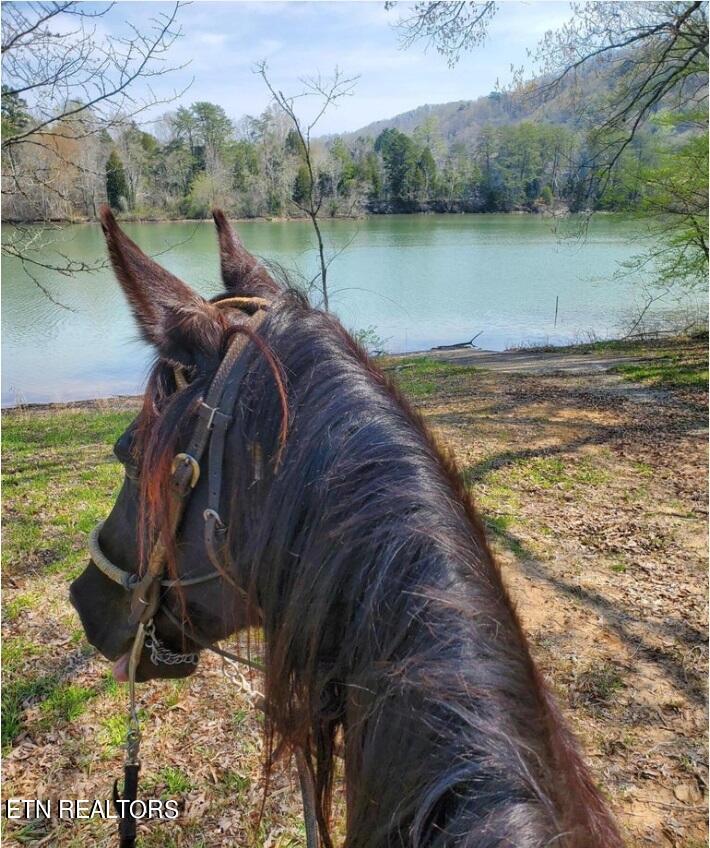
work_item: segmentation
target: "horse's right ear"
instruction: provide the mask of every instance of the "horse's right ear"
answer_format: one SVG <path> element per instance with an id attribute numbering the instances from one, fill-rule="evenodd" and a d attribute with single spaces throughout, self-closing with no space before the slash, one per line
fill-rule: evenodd
<path id="1" fill-rule="evenodd" d="M 219 243 L 221 272 L 224 285 L 227 291 L 236 295 L 251 296 L 273 296 L 279 292 L 279 287 L 262 264 L 246 250 L 229 223 L 223 211 L 215 208 L 212 213 L 217 230 Z"/>

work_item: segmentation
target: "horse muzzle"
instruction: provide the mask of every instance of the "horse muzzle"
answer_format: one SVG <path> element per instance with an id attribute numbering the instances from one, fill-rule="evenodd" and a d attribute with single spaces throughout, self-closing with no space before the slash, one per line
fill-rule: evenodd
<path id="1" fill-rule="evenodd" d="M 78 614 L 88 642 L 103 656 L 114 663 L 113 668 L 114 677 L 120 682 L 127 682 L 128 660 L 136 632 L 136 625 L 131 619 L 131 594 L 122 589 L 118 584 L 111 583 L 92 561 L 81 575 L 73 581 L 70 587 L 70 600 Z M 187 677 L 196 670 L 198 657 L 197 653 L 179 654 L 170 650 L 151 628 L 148 633 L 136 670 L 136 681 L 141 682 L 158 678 L 174 679 Z M 171 642 L 173 628 L 169 621 L 165 625 L 171 632 Z M 180 634 L 176 633 L 179 642 L 185 641 Z"/>
<path id="2" fill-rule="evenodd" d="M 70 584 L 70 601 L 77 612 L 89 643 L 108 659 L 115 661 L 130 649 L 136 628 L 129 621 L 130 608 L 129 603 L 129 595 L 118 586 L 107 581 L 94 563 L 90 562 L 85 571 Z"/>

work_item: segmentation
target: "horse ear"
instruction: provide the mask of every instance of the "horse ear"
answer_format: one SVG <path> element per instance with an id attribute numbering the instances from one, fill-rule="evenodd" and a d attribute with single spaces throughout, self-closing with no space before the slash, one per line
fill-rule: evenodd
<path id="1" fill-rule="evenodd" d="M 246 250 L 229 223 L 223 211 L 216 208 L 212 212 L 218 235 L 220 254 L 221 273 L 225 288 L 231 293 L 247 296 L 277 294 L 279 288 L 263 265 L 251 254 Z"/>
<path id="2" fill-rule="evenodd" d="M 186 365 L 193 364 L 195 351 L 210 353 L 218 349 L 221 339 L 221 327 L 217 310 L 179 279 L 153 261 L 122 231 L 109 207 L 105 205 L 100 210 L 101 225 L 106 239 L 110 260 L 117 278 L 127 297 L 144 338 L 155 346 L 164 358 Z"/>

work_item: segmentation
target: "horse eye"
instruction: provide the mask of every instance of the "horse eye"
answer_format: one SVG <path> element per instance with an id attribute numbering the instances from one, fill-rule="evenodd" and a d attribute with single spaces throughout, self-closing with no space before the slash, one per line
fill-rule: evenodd
<path id="1" fill-rule="evenodd" d="M 116 442 L 113 449 L 114 454 L 123 465 L 128 467 L 135 466 L 136 462 L 133 450 L 135 433 L 135 423 L 132 423 Z"/>

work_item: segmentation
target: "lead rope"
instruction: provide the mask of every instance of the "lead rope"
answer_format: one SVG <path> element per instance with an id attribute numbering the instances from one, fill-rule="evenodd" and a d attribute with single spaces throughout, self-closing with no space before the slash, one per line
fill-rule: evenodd
<path id="1" fill-rule="evenodd" d="M 129 700 L 128 726 L 126 740 L 126 759 L 124 765 L 123 798 L 118 795 L 118 780 L 114 781 L 113 794 L 114 805 L 120 817 L 119 828 L 120 848 L 134 848 L 137 830 L 137 824 L 133 809 L 133 803 L 137 800 L 138 778 L 140 767 L 139 754 L 141 737 L 140 724 L 136 704 L 136 673 L 145 638 L 145 624 L 139 622 L 131 651 L 128 670 Z"/>

